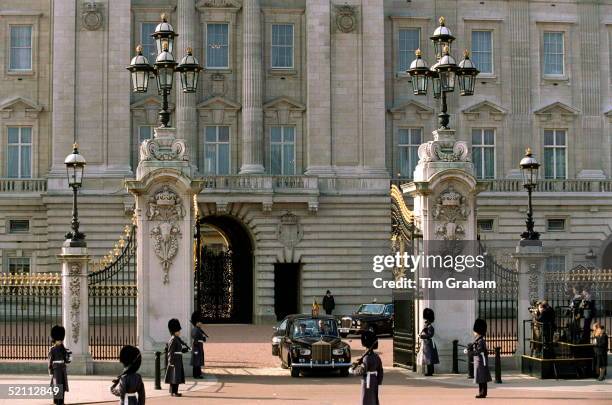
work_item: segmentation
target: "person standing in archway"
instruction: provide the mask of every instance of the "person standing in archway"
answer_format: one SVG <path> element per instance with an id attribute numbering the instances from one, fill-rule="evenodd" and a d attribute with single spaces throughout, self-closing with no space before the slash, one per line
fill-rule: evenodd
<path id="1" fill-rule="evenodd" d="M 332 295 L 330 290 L 327 290 L 325 295 L 323 298 L 322 305 L 327 315 L 331 315 L 335 307 L 335 301 L 333 295 Z"/>

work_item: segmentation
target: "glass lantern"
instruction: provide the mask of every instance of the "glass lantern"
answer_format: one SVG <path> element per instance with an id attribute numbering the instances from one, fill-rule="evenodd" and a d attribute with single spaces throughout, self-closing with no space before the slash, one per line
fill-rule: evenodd
<path id="1" fill-rule="evenodd" d="M 187 47 L 187 54 L 182 58 L 180 63 L 176 69 L 180 73 L 182 89 L 184 93 L 194 93 L 197 89 L 199 73 L 202 69 L 198 61 L 192 54 L 192 49 Z"/>
<path id="2" fill-rule="evenodd" d="M 538 176 L 538 172 L 540 165 L 537 161 L 532 155 L 531 148 L 527 148 L 524 158 L 520 162 L 520 166 L 522 174 L 523 182 L 523 186 L 526 188 L 532 188 L 536 186 Z"/>
<path id="3" fill-rule="evenodd" d="M 445 47 L 443 51 L 443 55 L 436 67 L 440 78 L 441 86 L 441 91 L 446 92 L 450 92 L 454 91 L 456 79 L 456 74 L 458 67 L 456 63 L 454 58 L 449 54 L 449 48 Z"/>
<path id="4" fill-rule="evenodd" d="M 132 87 L 134 92 L 139 93 L 145 93 L 148 89 L 148 85 L 149 75 L 151 68 L 147 59 L 142 54 L 143 47 L 139 44 L 136 49 L 137 55 L 132 59 L 130 64 L 127 68 L 131 73 Z"/>
<path id="5" fill-rule="evenodd" d="M 445 18 L 440 16 L 439 23 L 439 27 L 437 27 L 433 35 L 429 38 L 433 41 L 435 54 L 437 59 L 440 59 L 443 55 L 444 49 L 448 48 L 450 53 L 451 45 L 455 38 L 451 33 L 451 32 L 445 25 Z"/>
<path id="6" fill-rule="evenodd" d="M 464 59 L 459 63 L 458 68 L 457 74 L 458 78 L 458 82 L 461 96 L 469 96 L 474 94 L 475 80 L 476 77 L 479 73 L 472 61 L 469 58 L 469 53 L 466 49 L 464 52 Z"/>
<path id="7" fill-rule="evenodd" d="M 86 162 L 83 156 L 79 154 L 78 149 L 78 145 L 75 143 L 73 146 L 73 152 L 67 156 L 64 163 L 66 167 L 68 183 L 70 187 L 75 188 L 80 188 L 82 184 L 83 175 L 84 169 Z"/>
<path id="8" fill-rule="evenodd" d="M 166 91 L 170 91 L 172 89 L 173 85 L 174 72 L 177 65 L 171 53 L 170 53 L 166 47 L 158 56 L 154 65 L 155 71 L 156 71 L 158 90 L 161 95 Z"/>
<path id="9" fill-rule="evenodd" d="M 154 33 L 150 35 L 155 38 L 155 41 L 158 55 L 163 52 L 164 49 L 166 49 L 172 54 L 173 52 L 174 38 L 179 35 L 175 33 L 172 26 L 167 22 L 167 18 L 166 14 L 161 14 L 162 22 L 156 26 Z"/>
<path id="10" fill-rule="evenodd" d="M 408 72 L 412 78 L 413 92 L 416 95 L 426 95 L 428 82 L 429 69 L 426 62 L 421 58 L 421 53 L 420 49 L 415 50 L 416 59 L 412 61 Z"/>

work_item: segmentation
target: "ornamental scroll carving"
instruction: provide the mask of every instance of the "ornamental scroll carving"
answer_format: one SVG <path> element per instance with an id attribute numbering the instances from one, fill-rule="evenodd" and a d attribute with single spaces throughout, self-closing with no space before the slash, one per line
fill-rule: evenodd
<path id="1" fill-rule="evenodd" d="M 75 263 L 70 266 L 69 273 L 69 281 L 70 303 L 71 336 L 74 344 L 78 344 L 80 329 L 80 310 L 81 304 L 80 300 L 81 284 L 81 266 Z"/>
<path id="2" fill-rule="evenodd" d="M 455 138 L 454 131 L 450 130 L 438 130 L 434 132 L 434 140 L 421 144 L 418 150 L 419 162 L 443 161 L 450 162 L 470 162 L 469 149 L 467 143 L 463 141 L 457 141 Z"/>
<path id="3" fill-rule="evenodd" d="M 155 129 L 155 138 L 144 140 L 140 147 L 140 161 L 147 161 L 153 160 L 162 161 L 168 161 L 172 160 L 185 161 L 189 161 L 189 156 L 184 139 L 177 139 L 170 133 L 166 133 Z"/>
<path id="4" fill-rule="evenodd" d="M 437 197 L 432 211 L 432 215 L 435 220 L 435 234 L 438 239 L 445 240 L 460 240 L 464 238 L 465 234 L 463 223 L 468 217 L 470 210 L 466 205 L 466 198 L 458 192 L 451 185 L 446 189 Z"/>
<path id="5" fill-rule="evenodd" d="M 155 223 L 150 233 L 153 243 L 153 248 L 156 255 L 159 258 L 163 273 L 163 284 L 169 284 L 169 271 L 174 259 L 178 253 L 179 245 L 179 240 L 182 236 L 178 223 L 185 215 L 185 211 L 182 200 L 168 185 L 164 185 L 149 201 L 147 209 L 147 218 Z"/>

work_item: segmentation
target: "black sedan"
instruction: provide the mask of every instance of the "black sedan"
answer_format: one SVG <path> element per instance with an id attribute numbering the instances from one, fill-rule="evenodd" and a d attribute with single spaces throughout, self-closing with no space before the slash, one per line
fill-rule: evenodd
<path id="1" fill-rule="evenodd" d="M 311 369 L 319 369 L 338 370 L 342 376 L 348 376 L 351 363 L 351 357 L 350 346 L 342 341 L 338 332 L 336 319 L 332 316 L 321 315 L 316 317 L 305 313 L 300 315 L 290 315 L 285 318 L 276 326 L 272 341 L 272 354 L 279 356 L 283 368 L 291 369 L 291 377 L 298 377 L 301 371 Z"/>
<path id="2" fill-rule="evenodd" d="M 367 330 L 371 331 L 378 335 L 393 334 L 394 318 L 394 305 L 389 303 L 385 304 L 372 303 L 370 304 L 361 304 L 357 311 L 352 316 L 345 316 L 341 318 L 340 323 L 339 332 L 341 337 L 346 337 L 350 334 L 360 334 Z"/>

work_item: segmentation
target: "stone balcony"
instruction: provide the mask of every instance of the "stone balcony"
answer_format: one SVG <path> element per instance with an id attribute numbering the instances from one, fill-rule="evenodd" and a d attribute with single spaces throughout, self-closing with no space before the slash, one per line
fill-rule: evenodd
<path id="1" fill-rule="evenodd" d="M 560 180 L 554 179 L 538 179 L 536 191 L 541 192 L 585 193 L 607 193 L 612 192 L 612 180 L 568 179 Z M 493 180 L 479 180 L 478 184 L 480 191 L 485 193 L 490 192 L 525 192 L 521 179 L 497 179 Z M 410 179 L 393 179 L 390 183 L 399 186 L 410 182 Z"/>
<path id="2" fill-rule="evenodd" d="M 37 179 L 31 178 L 26 179 L 18 178 L 0 178 L 0 194 L 7 194 L 36 193 L 43 193 L 47 191 L 47 179 L 35 178 Z"/>

